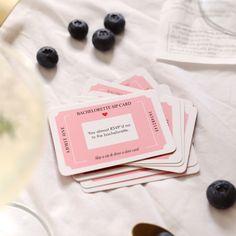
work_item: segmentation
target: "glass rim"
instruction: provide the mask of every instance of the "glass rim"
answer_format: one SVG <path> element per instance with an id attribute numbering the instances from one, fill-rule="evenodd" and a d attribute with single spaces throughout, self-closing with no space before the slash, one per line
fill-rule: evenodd
<path id="1" fill-rule="evenodd" d="M 230 36 L 236 36 L 236 30 L 235 32 L 228 29 L 222 26 L 215 22 L 212 18 L 208 16 L 204 9 L 203 4 L 203 3 L 207 1 L 205 0 L 198 0 L 197 2 L 200 12 L 201 15 L 205 21 L 208 25 L 216 30 L 220 31 L 221 32 Z"/>
<path id="2" fill-rule="evenodd" d="M 21 203 L 17 202 L 10 202 L 10 203 L 6 205 L 2 205 L 5 207 L 6 210 L 7 208 L 16 210 L 20 212 L 22 212 L 27 215 L 32 217 L 42 228 L 45 232 L 47 236 L 53 236 L 52 230 L 51 229 L 45 219 L 38 213 L 31 208 Z"/>

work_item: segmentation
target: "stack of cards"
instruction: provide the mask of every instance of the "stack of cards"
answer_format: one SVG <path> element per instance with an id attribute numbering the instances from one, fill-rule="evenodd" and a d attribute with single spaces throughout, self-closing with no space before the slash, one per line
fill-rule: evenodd
<path id="1" fill-rule="evenodd" d="M 199 164 L 192 144 L 192 140 L 197 114 L 197 110 L 191 102 L 173 96 L 168 86 L 158 84 L 144 69 L 139 69 L 114 83 L 94 79 L 88 81 L 85 87 L 83 96 L 77 97 L 77 104 L 61 107 L 50 111 L 49 120 L 57 158 L 59 170 L 62 175 L 71 176 L 79 183 L 85 192 L 94 192 L 156 181 L 199 173 Z"/>

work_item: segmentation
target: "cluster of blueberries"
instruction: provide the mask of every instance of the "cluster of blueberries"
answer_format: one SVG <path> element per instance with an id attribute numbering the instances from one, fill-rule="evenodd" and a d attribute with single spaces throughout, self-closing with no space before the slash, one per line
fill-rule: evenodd
<path id="1" fill-rule="evenodd" d="M 93 44 L 96 49 L 104 52 L 110 50 L 114 46 L 115 42 L 115 34 L 119 34 L 123 32 L 125 28 L 125 19 L 123 15 L 119 13 L 111 13 L 107 14 L 104 20 L 104 24 L 105 28 L 99 29 L 93 34 L 92 41 Z M 59 59 L 57 51 L 51 47 L 42 47 L 37 53 L 37 60 L 40 65 L 46 68 L 51 68 L 55 67 Z M 72 20 L 68 26 L 68 30 L 71 36 L 72 37 L 77 40 L 82 40 L 86 38 L 89 29 L 88 25 L 85 21 L 81 20 Z"/>

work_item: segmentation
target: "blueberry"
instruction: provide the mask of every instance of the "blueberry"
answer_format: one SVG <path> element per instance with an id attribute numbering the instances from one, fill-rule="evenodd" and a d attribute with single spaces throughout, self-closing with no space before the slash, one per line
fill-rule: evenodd
<path id="1" fill-rule="evenodd" d="M 118 34 L 124 31 L 125 25 L 125 19 L 123 15 L 119 13 L 109 13 L 111 14 L 107 14 L 104 20 L 104 26 L 115 34 Z"/>
<path id="2" fill-rule="evenodd" d="M 93 34 L 92 41 L 94 45 L 95 48 L 101 51 L 106 51 L 111 49 L 114 45 L 115 41 L 115 37 L 114 35 L 110 30 L 106 29 L 99 29 Z"/>
<path id="3" fill-rule="evenodd" d="M 157 235 L 155 236 L 174 236 L 168 232 L 162 232 Z"/>
<path id="4" fill-rule="evenodd" d="M 54 48 L 50 47 L 42 47 L 37 53 L 37 60 L 40 65 L 47 68 L 51 68 L 55 67 L 59 60 L 57 52 Z"/>
<path id="5" fill-rule="evenodd" d="M 207 198 L 210 204 L 214 207 L 218 209 L 226 209 L 230 207 L 235 203 L 236 197 L 236 190 L 234 186 L 234 185 L 227 181 L 223 180 L 219 180 L 214 182 L 208 187 L 207 192 Z"/>
<path id="6" fill-rule="evenodd" d="M 88 30 L 89 29 L 87 23 L 85 21 L 79 20 L 76 19 L 76 20 L 71 21 L 68 26 L 68 30 L 71 36 L 76 39 L 81 40 L 85 38 L 87 36 Z"/>

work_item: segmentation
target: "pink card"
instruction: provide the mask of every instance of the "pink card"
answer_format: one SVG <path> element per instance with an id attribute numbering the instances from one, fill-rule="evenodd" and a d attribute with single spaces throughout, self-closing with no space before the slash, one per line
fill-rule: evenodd
<path id="1" fill-rule="evenodd" d="M 124 75 L 122 79 L 117 82 L 120 84 L 130 87 L 143 90 L 156 89 L 160 86 L 159 85 L 156 80 L 154 80 L 150 74 L 143 68 L 138 68 L 136 70 Z"/>
<path id="2" fill-rule="evenodd" d="M 87 95 L 91 93 L 98 92 L 110 94 L 117 95 L 123 95 L 131 93 L 140 92 L 140 90 L 138 89 L 133 88 L 117 84 L 101 80 L 97 79 L 90 79 L 92 80 L 88 80 L 83 90 L 83 93 Z"/>
<path id="3" fill-rule="evenodd" d="M 118 174 L 132 171 L 137 170 L 142 168 L 138 167 L 130 167 L 125 165 L 121 165 L 119 166 L 115 166 L 99 170 L 88 172 L 81 174 L 75 175 L 74 174 L 73 179 L 78 182 L 98 178 L 109 176 L 116 174 Z"/>
<path id="4" fill-rule="evenodd" d="M 77 105 L 73 107 L 67 107 L 56 109 L 50 112 L 49 120 L 58 162 L 59 168 L 62 175 L 71 175 L 78 174 L 122 164 L 172 152 L 175 150 L 175 145 L 167 124 L 157 95 L 152 91 L 126 95 L 113 98 L 99 100 Z"/>

